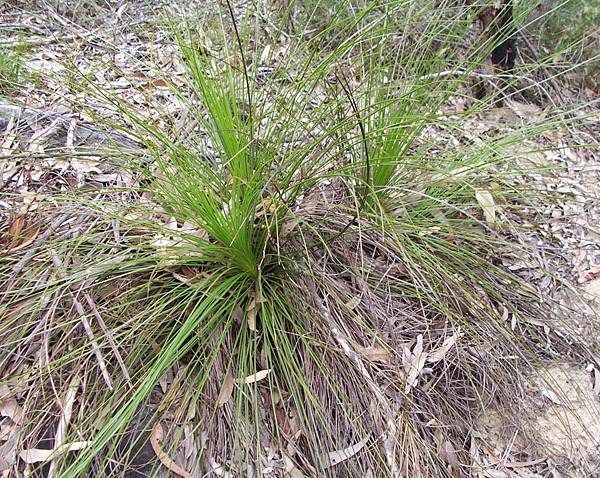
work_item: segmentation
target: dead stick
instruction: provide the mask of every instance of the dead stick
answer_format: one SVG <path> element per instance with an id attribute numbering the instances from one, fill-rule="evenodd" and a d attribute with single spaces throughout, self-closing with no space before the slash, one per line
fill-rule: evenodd
<path id="1" fill-rule="evenodd" d="M 131 389 L 133 389 L 132 383 L 126 367 L 122 358 L 119 352 L 115 342 L 112 336 L 109 332 L 105 324 L 92 299 L 88 293 L 84 293 L 84 298 L 85 298 L 101 328 L 104 333 L 106 338 L 110 345 L 117 361 L 122 371 L 127 382 Z"/>
<path id="2" fill-rule="evenodd" d="M 311 278 L 307 280 L 309 289 L 318 310 L 328 323 L 331 331 L 334 337 L 343 350 L 345 355 L 353 362 L 369 387 L 373 392 L 383 410 L 382 410 L 387 419 L 387 428 L 384 440 L 384 448 L 389 466 L 395 476 L 401 476 L 400 472 L 395 465 L 394 443 L 396 439 L 397 428 L 395 422 L 395 415 L 390 406 L 383 393 L 369 373 L 364 364 L 356 352 L 352 350 L 348 341 L 344 338 L 339 329 L 330 317 L 329 313 L 325 308 L 318 295 L 316 288 L 314 279 Z"/>
<path id="3" fill-rule="evenodd" d="M 108 373 L 105 362 L 99 347 L 96 341 L 92 330 L 86 316 L 86 312 L 82 305 L 73 294 L 69 292 L 72 300 L 89 340 L 103 377 L 110 391 L 113 392 L 114 388 L 112 381 Z M 64 275 L 61 270 L 63 263 L 55 251 L 51 249 L 49 252 L 52 258 L 53 263 L 57 269 L 57 273 L 60 278 L 63 279 Z"/>

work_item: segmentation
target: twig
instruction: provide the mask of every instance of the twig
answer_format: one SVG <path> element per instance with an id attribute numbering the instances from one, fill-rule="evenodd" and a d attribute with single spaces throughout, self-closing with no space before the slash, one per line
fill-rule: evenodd
<path id="1" fill-rule="evenodd" d="M 113 337 L 109 332 L 92 299 L 88 293 L 84 293 L 83 295 L 91 309 L 98 323 L 111 347 L 117 361 L 130 388 L 133 389 L 133 385 L 130 377 L 126 368 L 123 360 L 119 352 Z"/>
<path id="2" fill-rule="evenodd" d="M 29 251 L 24 256 L 11 270 L 13 277 L 6 285 L 5 291 L 10 291 L 16 279 L 20 274 L 23 269 L 38 252 L 38 247 L 61 225 L 68 220 L 75 216 L 71 214 L 63 214 L 51 223 L 46 231 L 40 235 L 38 237 L 31 246 Z"/>
<path id="3" fill-rule="evenodd" d="M 90 341 L 91 346 L 95 355 L 103 377 L 110 391 L 114 391 L 114 387 L 111 379 L 106 367 L 106 365 L 99 347 L 94 337 L 94 335 L 90 325 L 86 317 L 86 311 L 78 300 L 73 295 L 72 297 L 73 303 L 80 317 L 83 326 Z"/>
<path id="4" fill-rule="evenodd" d="M 108 373 L 105 362 L 99 347 L 96 341 L 92 330 L 86 316 L 86 312 L 82 305 L 70 291 L 69 294 L 70 295 L 76 310 L 79 316 L 87 335 L 104 379 L 110 391 L 113 392 L 114 388 L 112 381 Z M 64 278 L 64 274 L 61 270 L 62 262 L 55 251 L 52 248 L 49 252 L 53 263 L 58 270 L 57 274 L 62 279 Z"/>
<path id="5" fill-rule="evenodd" d="M 312 296 L 316 306 L 320 313 L 328 323 L 331 331 L 335 339 L 342 349 L 344 353 L 354 364 L 363 377 L 379 403 L 386 418 L 387 422 L 387 429 L 385 433 L 383 444 L 388 464 L 395 478 L 402 476 L 400 471 L 395 464 L 395 444 L 397 429 L 395 422 L 395 414 L 391 408 L 383 393 L 371 376 L 358 354 L 351 347 L 347 340 L 345 339 L 325 308 L 317 292 L 314 279 L 309 277 L 307 280 L 309 290 Z"/>

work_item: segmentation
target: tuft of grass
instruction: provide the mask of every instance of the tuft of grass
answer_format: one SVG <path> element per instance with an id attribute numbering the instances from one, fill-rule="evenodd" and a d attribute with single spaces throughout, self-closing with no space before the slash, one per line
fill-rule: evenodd
<path id="1" fill-rule="evenodd" d="M 546 47 L 560 54 L 565 61 L 570 61 L 574 64 L 579 64 L 586 60 L 597 57 L 600 28 L 600 3 L 596 0 L 589 1 L 575 0 L 570 0 L 561 3 L 549 11 L 542 24 L 541 35 Z"/>
<path id="2" fill-rule="evenodd" d="M 18 53 L 7 50 L 0 50 L 0 94 L 7 96 L 9 96 L 18 91 L 23 69 L 23 57 Z"/>
<path id="3" fill-rule="evenodd" d="M 0 371 L 11 394 L 28 393 L 27 419 L 19 438 L 27 450 L 51 429 L 57 453 L 47 460 L 54 476 L 123 476 L 150 431 L 157 456 L 175 472 L 170 456 L 185 463 L 191 475 L 261 476 L 282 468 L 292 476 L 450 476 L 467 471 L 472 463 L 466 444 L 474 437 L 473 418 L 493 403 L 509 409 L 520 400 L 524 376 L 553 361 L 555 353 L 573 339 L 549 304 L 510 269 L 514 263 L 534 264 L 535 252 L 519 243 L 518 215 L 535 215 L 536 190 L 516 190 L 509 179 L 519 171 L 508 151 L 526 137 L 565 126 L 560 112 L 549 111 L 541 123 L 525 125 L 513 134 L 454 148 L 443 141 L 467 133 L 472 116 L 487 103 L 450 115 L 442 109 L 467 91 L 463 88 L 494 47 L 470 41 L 474 12 L 450 2 L 370 2 L 358 11 L 344 1 L 315 35 L 309 19 L 285 45 L 257 34 L 258 13 L 250 8 L 240 13 L 229 1 L 219 7 L 211 32 L 190 21 L 167 20 L 182 78 L 168 81 L 176 112 L 151 99 L 142 109 L 70 66 L 71 72 L 86 80 L 97 105 L 120 118 L 111 120 L 86 107 L 99 124 L 126 131 L 144 145 L 143 153 L 121 150 L 118 166 L 126 184 L 60 195 L 44 206 L 55 216 L 28 248 L 8 248 L 2 273 L 1 334 L 4 351 Z M 78 443 L 79 450 L 60 452 L 64 443 Z M 159 475 L 159 461 L 149 473 Z"/>
<path id="4" fill-rule="evenodd" d="M 573 0 L 566 0 L 547 5 L 543 14 L 530 28 L 534 35 L 539 53 L 538 61 L 545 62 L 550 68 L 555 68 L 561 78 L 568 83 L 597 90 L 595 79 L 600 71 L 600 57 L 598 53 L 600 42 L 600 2 L 596 0 L 589 1 Z"/>

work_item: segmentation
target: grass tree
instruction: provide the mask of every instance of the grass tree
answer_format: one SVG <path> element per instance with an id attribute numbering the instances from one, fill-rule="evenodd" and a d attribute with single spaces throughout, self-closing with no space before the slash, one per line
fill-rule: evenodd
<path id="1" fill-rule="evenodd" d="M 90 80 L 95 100 L 122 120 L 96 120 L 135 136 L 144 146 L 144 154 L 122 151 L 115 163 L 127 184 L 53 198 L 56 218 L 26 247 L 9 247 L 2 277 L 2 374 L 9 389 L 29 388 L 22 442 L 31 443 L 46 433 L 54 451 L 43 466 L 56 476 L 120 476 L 149 439 L 158 460 L 152 470 L 185 476 L 258 476 L 285 472 L 290 476 L 462 476 L 472 463 L 469 449 L 475 417 L 492 403 L 507 409 L 522 399 L 524 375 L 552 361 L 556 349 L 571 339 L 565 326 L 556 334 L 557 312 L 508 267 L 531 258 L 531 251 L 518 242 L 520 213 L 534 214 L 540 191 L 514 190 L 509 179 L 518 172 L 509 155 L 511 144 L 561 125 L 560 112 L 550 112 L 541 123 L 525 125 L 516 133 L 483 142 L 467 129 L 475 114 L 491 106 L 470 98 L 467 86 L 495 45 L 470 40 L 477 11 L 455 3 L 401 1 L 292 4 L 267 13 L 283 24 L 262 36 L 264 4 L 241 11 L 226 1 L 208 23 L 176 20 L 173 12 L 167 23 L 183 75 L 169 86 L 178 108 L 175 112 L 151 102 L 142 110 Z M 448 137 L 468 135 L 472 144 L 444 145 Z M 443 107 L 461 98 L 467 108 L 448 114 Z M 519 90 L 506 83 L 505 95 Z"/>

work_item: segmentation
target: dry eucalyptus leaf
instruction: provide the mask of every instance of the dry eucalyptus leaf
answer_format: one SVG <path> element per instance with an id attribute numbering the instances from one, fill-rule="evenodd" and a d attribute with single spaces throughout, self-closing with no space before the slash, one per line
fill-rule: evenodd
<path id="1" fill-rule="evenodd" d="M 580 285 L 588 281 L 593 279 L 596 275 L 600 274 L 600 264 L 591 267 L 580 276 L 577 281 Z"/>
<path id="2" fill-rule="evenodd" d="M 79 442 L 67 443 L 54 450 L 40 449 L 33 448 L 20 451 L 19 455 L 22 460 L 29 464 L 48 461 L 48 460 L 68 451 L 75 451 L 80 450 L 88 446 L 93 442 L 89 441 L 81 441 Z"/>
<path id="3" fill-rule="evenodd" d="M 184 478 L 192 478 L 192 475 L 177 464 L 166 454 L 162 448 L 161 444 L 164 434 L 161 423 L 157 422 L 153 428 L 150 440 L 151 445 L 157 457 L 164 466 L 174 473 Z"/>
<path id="4" fill-rule="evenodd" d="M 0 415 L 8 417 L 16 424 L 21 426 L 24 413 L 23 409 L 17 402 L 14 398 L 8 398 L 6 399 L 0 400 Z"/>
<path id="5" fill-rule="evenodd" d="M 553 391 L 551 390 L 545 389 L 541 391 L 542 395 L 553 403 L 560 406 L 566 406 L 566 405 L 562 399 Z"/>
<path id="6" fill-rule="evenodd" d="M 405 388 L 405 393 L 409 393 L 411 389 L 417 385 L 418 379 L 426 361 L 428 354 L 423 351 L 423 335 L 419 334 L 415 345 L 412 352 L 406 346 L 403 351 L 403 358 L 402 358 L 404 370 L 407 376 Z"/>
<path id="7" fill-rule="evenodd" d="M 290 220 L 285 221 L 281 227 L 279 233 L 279 239 L 283 239 L 291 233 L 298 225 L 298 220 L 294 219 L 290 219 Z"/>
<path id="8" fill-rule="evenodd" d="M 255 331 L 256 329 L 256 321 L 257 307 L 257 303 L 255 298 L 253 298 L 248 307 L 247 312 L 247 323 L 248 327 L 251 331 Z"/>
<path id="9" fill-rule="evenodd" d="M 435 363 L 440 361 L 444 359 L 449 350 L 455 345 L 459 336 L 458 333 L 454 333 L 452 336 L 445 338 L 444 342 L 440 348 L 432 353 L 430 353 L 428 359 L 427 357 L 427 362 L 431 363 Z"/>
<path id="10" fill-rule="evenodd" d="M 288 456 L 284 454 L 283 457 L 285 473 L 291 478 L 305 478 L 305 475 L 297 468 L 292 459 Z"/>
<path id="11" fill-rule="evenodd" d="M 364 447 L 370 437 L 368 436 L 361 440 L 357 443 L 346 448 L 328 453 L 325 462 L 326 463 L 324 467 L 327 468 L 339 464 L 339 463 L 348 459 L 355 455 Z"/>
<path id="12" fill-rule="evenodd" d="M 479 190 L 475 192 L 475 198 L 483 209 L 484 215 L 486 222 L 491 223 L 495 223 L 496 213 L 496 208 L 494 199 L 491 193 L 487 191 Z"/>
<path id="13" fill-rule="evenodd" d="M 13 460 L 7 459 L 4 457 L 0 457 L 0 471 L 5 471 L 11 469 L 14 465 L 12 461 Z M 2 475 L 5 476 L 7 475 Z"/>
<path id="14" fill-rule="evenodd" d="M 233 375 L 230 369 L 229 369 L 226 374 L 221 390 L 219 398 L 217 405 L 220 409 L 231 397 L 233 390 L 235 382 L 233 378 Z"/>
<path id="15" fill-rule="evenodd" d="M 371 361 L 375 361 L 387 363 L 391 363 L 393 361 L 393 357 L 391 353 L 386 348 L 378 346 L 372 346 L 370 347 L 362 348 L 361 353 Z"/>
<path id="16" fill-rule="evenodd" d="M 455 476 L 463 477 L 464 475 L 461 470 L 459 461 L 456 456 L 458 454 L 450 441 L 446 440 L 442 445 L 439 450 L 438 454 L 443 461 L 452 467 L 456 474 Z"/>
<path id="17" fill-rule="evenodd" d="M 243 379 L 236 379 L 236 383 L 241 383 L 250 384 L 264 379 L 272 370 L 273 369 L 266 369 L 258 372 L 254 374 L 248 376 Z"/>
<path id="18" fill-rule="evenodd" d="M 361 303 L 361 297 L 359 296 L 355 296 L 352 298 L 345 304 L 348 309 L 353 310 Z"/>

